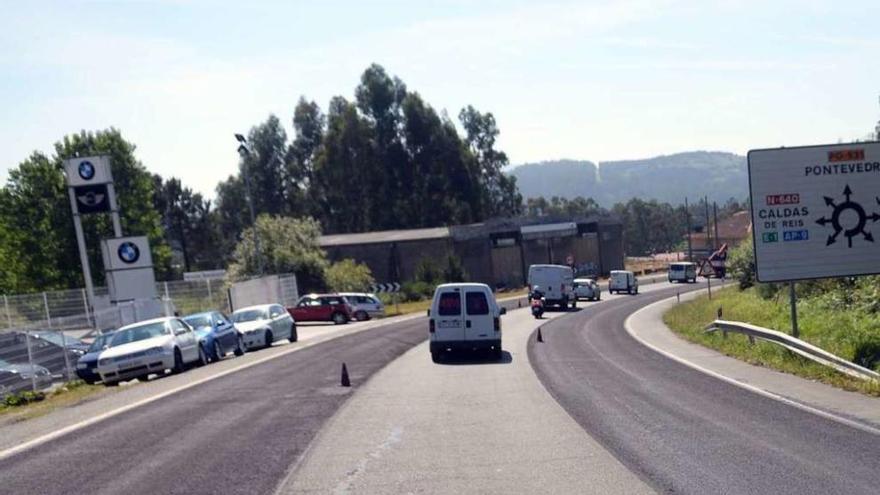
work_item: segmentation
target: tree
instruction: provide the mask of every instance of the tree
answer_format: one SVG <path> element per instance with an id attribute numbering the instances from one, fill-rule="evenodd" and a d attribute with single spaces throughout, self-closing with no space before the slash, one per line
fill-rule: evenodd
<path id="1" fill-rule="evenodd" d="M 338 292 L 351 292 L 366 291 L 375 282 L 370 269 L 366 264 L 359 264 L 351 259 L 345 259 L 329 266 L 325 274 L 327 289 Z"/>
<path id="2" fill-rule="evenodd" d="M 325 253 L 318 244 L 321 231 L 320 223 L 311 218 L 297 218 L 274 216 L 264 214 L 257 217 L 255 226 L 246 228 L 233 253 L 233 261 L 229 267 L 228 273 L 231 280 L 237 281 L 260 275 L 254 247 L 254 230 L 258 232 L 265 274 L 295 273 L 301 291 L 324 289 L 324 275 L 328 265 Z"/>
<path id="3" fill-rule="evenodd" d="M 683 209 L 674 207 L 667 203 L 661 203 L 655 200 L 645 201 L 638 198 L 634 198 L 626 203 L 618 203 L 613 207 L 612 212 L 619 217 L 623 224 L 625 249 L 626 255 L 641 256 L 674 249 L 680 244 L 686 231 Z"/>
<path id="4" fill-rule="evenodd" d="M 312 187 L 315 182 L 315 168 L 322 147 L 326 125 L 326 119 L 317 103 L 308 101 L 301 97 L 294 111 L 293 124 L 296 136 L 288 149 L 285 161 L 287 165 L 287 213 L 293 215 L 318 214 L 320 210 L 316 206 L 320 201 L 318 188 Z"/>
<path id="5" fill-rule="evenodd" d="M 222 246 L 220 242 L 210 201 L 204 199 L 201 195 L 182 185 L 179 179 L 173 178 L 164 181 L 159 175 L 154 175 L 154 204 L 161 217 L 166 239 L 169 244 L 180 251 L 183 271 L 213 269 L 222 266 Z"/>
<path id="6" fill-rule="evenodd" d="M 488 217 L 503 216 L 515 216 L 522 213 L 522 198 L 517 189 L 515 177 L 504 174 L 502 170 L 509 162 L 505 153 L 494 148 L 497 137 L 500 133 L 494 117 L 491 113 L 482 114 L 470 105 L 460 111 L 459 118 L 466 132 L 465 140 L 478 165 L 479 171 L 479 178 L 482 186 L 484 215 Z"/>

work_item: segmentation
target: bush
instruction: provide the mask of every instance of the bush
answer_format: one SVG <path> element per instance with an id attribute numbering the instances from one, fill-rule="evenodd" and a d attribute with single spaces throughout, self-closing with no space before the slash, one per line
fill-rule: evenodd
<path id="1" fill-rule="evenodd" d="M 403 302 L 411 302 L 424 300 L 433 296 L 435 285 L 420 281 L 409 282 L 404 283 L 401 288 L 401 298 Z"/>
<path id="2" fill-rule="evenodd" d="M 36 402 L 41 401 L 45 398 L 45 394 L 42 392 L 37 392 L 27 391 L 26 392 L 14 393 L 6 396 L 3 400 L 3 404 L 10 407 L 23 406 L 32 402 Z"/>
<path id="3" fill-rule="evenodd" d="M 445 283 L 461 282 L 465 282 L 467 278 L 467 274 L 464 269 L 460 259 L 456 256 L 452 254 L 447 254 L 446 265 L 443 271 L 443 279 Z"/>
<path id="4" fill-rule="evenodd" d="M 330 290 L 338 292 L 348 292 L 367 291 L 371 285 L 375 283 L 369 267 L 365 264 L 359 264 L 351 259 L 345 259 L 328 267 L 325 273 L 325 278 L 327 286 Z"/>
<path id="5" fill-rule="evenodd" d="M 417 265 L 415 269 L 414 281 L 421 282 L 432 285 L 437 285 L 443 280 L 443 274 L 431 258 L 422 258 Z"/>
<path id="6" fill-rule="evenodd" d="M 744 290 L 753 286 L 756 282 L 755 267 L 752 240 L 749 238 L 731 251 L 727 265 L 729 271 L 738 282 L 740 290 Z"/>

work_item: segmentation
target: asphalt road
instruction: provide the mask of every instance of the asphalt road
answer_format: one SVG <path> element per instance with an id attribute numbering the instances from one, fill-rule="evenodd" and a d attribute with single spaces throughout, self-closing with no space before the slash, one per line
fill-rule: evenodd
<path id="1" fill-rule="evenodd" d="M 572 317 L 548 323 L 543 330 L 544 343 L 529 342 L 529 357 L 542 383 L 575 420 L 618 459 L 657 491 L 666 493 L 797 494 L 875 494 L 880 492 L 880 438 L 728 384 L 671 360 L 639 344 L 624 330 L 624 320 L 634 311 L 654 301 L 674 295 L 672 288 L 588 308 Z"/>
<path id="2" fill-rule="evenodd" d="M 499 362 L 481 354 L 463 353 L 435 365 L 431 360 L 427 343 L 420 344 L 377 373 L 329 422 L 314 441 L 304 462 L 278 493 L 299 493 L 526 493 L 641 494 L 653 491 L 597 443 L 558 405 L 539 382 L 527 358 L 527 341 L 533 330 L 550 319 L 535 320 L 525 308 L 508 314 L 502 323 L 503 357 Z M 573 313 L 547 312 L 548 319 L 571 318 Z M 608 303 L 581 303 L 581 308 Z M 606 300 L 623 297 L 605 295 Z"/>
<path id="3" fill-rule="evenodd" d="M 369 329 L 309 347 L 216 379 L 99 422 L 0 461 L 0 493 L 88 494 L 223 493 L 271 493 L 300 459 L 320 427 L 369 376 L 427 337 L 425 317 Z M 341 363 L 346 362 L 353 387 L 339 387 Z"/>

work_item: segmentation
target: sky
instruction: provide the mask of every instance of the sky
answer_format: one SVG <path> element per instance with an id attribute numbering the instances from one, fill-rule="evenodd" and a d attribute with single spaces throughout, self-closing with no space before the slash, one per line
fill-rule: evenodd
<path id="1" fill-rule="evenodd" d="M 719 150 L 745 154 L 749 149 L 827 143 L 867 138 L 880 118 L 880 31 L 876 27 L 880 6 L 876 0 L 831 1 L 703 1 L 629 0 L 566 2 L 442 0 L 224 2 L 198 0 L 65 2 L 0 0 L 0 181 L 35 150 L 51 154 L 54 143 L 69 133 L 115 127 L 137 146 L 136 155 L 151 172 L 181 178 L 185 184 L 212 198 L 216 184 L 238 170 L 235 133 L 244 132 L 274 113 L 283 121 L 292 140 L 292 112 L 300 95 L 318 102 L 325 111 L 331 96 L 352 97 L 362 71 L 377 62 L 436 107 L 454 117 L 466 104 L 494 114 L 501 132 L 498 144 L 514 164 L 563 158 L 602 161 L 643 158 L 692 150 Z"/>

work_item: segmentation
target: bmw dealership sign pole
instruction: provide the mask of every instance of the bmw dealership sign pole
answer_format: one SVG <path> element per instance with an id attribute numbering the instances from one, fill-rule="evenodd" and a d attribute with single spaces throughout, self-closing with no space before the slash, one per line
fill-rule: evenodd
<path id="1" fill-rule="evenodd" d="M 89 304 L 94 305 L 94 290 L 82 226 L 81 215 L 111 211 L 114 216 L 114 230 L 117 236 L 121 235 L 121 229 L 116 230 L 119 224 L 115 195 L 111 198 L 111 190 L 112 176 L 108 157 L 104 156 L 86 157 L 66 159 L 64 164 L 77 242 Z"/>
<path id="2" fill-rule="evenodd" d="M 880 273 L 880 150 L 880 142 L 753 150 L 748 153 L 748 164 L 756 275 L 758 282 L 789 282 L 794 305 L 793 284 L 796 280 L 867 275 Z M 792 321 L 796 327 L 796 307 L 792 306 Z"/>

